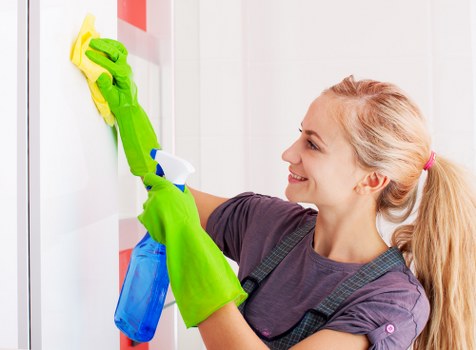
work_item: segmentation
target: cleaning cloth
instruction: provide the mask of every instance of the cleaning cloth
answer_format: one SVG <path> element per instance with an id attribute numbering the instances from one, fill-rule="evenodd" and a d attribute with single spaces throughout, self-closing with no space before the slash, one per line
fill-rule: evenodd
<path id="1" fill-rule="evenodd" d="M 101 93 L 96 83 L 96 81 L 102 73 L 107 73 L 112 80 L 111 74 L 104 68 L 91 61 L 85 54 L 85 50 L 91 50 L 89 43 L 92 38 L 100 38 L 94 27 L 95 17 L 89 13 L 84 20 L 77 38 L 72 48 L 71 55 L 71 60 L 83 73 L 86 77 L 92 98 L 100 114 L 109 126 L 113 126 L 115 122 L 114 114 L 112 114 L 108 104 Z"/>

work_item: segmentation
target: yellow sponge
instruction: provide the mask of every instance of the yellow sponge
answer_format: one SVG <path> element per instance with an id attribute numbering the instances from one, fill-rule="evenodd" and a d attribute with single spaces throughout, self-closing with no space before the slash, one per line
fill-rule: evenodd
<path id="1" fill-rule="evenodd" d="M 89 60 L 85 54 L 85 50 L 94 50 L 89 47 L 89 43 L 92 38 L 100 38 L 94 27 L 95 17 L 89 13 L 84 20 L 77 38 L 72 48 L 71 55 L 71 60 L 83 73 L 86 76 L 87 82 L 91 92 L 92 98 L 100 114 L 108 125 L 113 126 L 115 122 L 115 118 L 111 112 L 107 102 L 102 95 L 96 83 L 97 78 L 103 73 L 107 73 L 110 77 L 112 75 L 104 68 Z"/>

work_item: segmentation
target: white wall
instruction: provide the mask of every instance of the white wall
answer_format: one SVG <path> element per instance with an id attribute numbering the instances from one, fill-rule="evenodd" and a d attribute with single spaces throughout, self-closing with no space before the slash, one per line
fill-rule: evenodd
<path id="1" fill-rule="evenodd" d="M 3 39 L 4 52 L 9 53 L 1 59 L 3 68 L 0 72 L 0 102 L 2 106 L 2 126 L 0 130 L 0 150 L 6 150 L 1 152 L 2 164 L 0 175 L 0 219 L 2 230 L 0 236 L 0 277 L 2 281 L 0 291 L 0 300 L 9 302 L 1 302 L 2 308 L 0 315 L 0 348 L 16 348 L 18 344 L 18 293 L 17 262 L 18 256 L 17 233 L 17 181 L 17 145 L 18 139 L 17 130 L 17 104 L 9 101 L 16 101 L 18 93 L 17 88 L 17 57 L 18 5 L 16 0 L 6 0 L 0 8 L 0 34 Z"/>
<path id="2" fill-rule="evenodd" d="M 115 0 L 99 1 L 47 0 L 30 2 L 30 113 L 30 256 L 31 276 L 32 348 L 52 350 L 75 349 L 117 349 L 119 345 L 119 334 L 113 323 L 113 316 L 118 293 L 118 217 L 117 194 L 117 155 L 116 140 L 111 128 L 104 123 L 93 104 L 84 76 L 70 61 L 70 51 L 86 14 L 90 12 L 96 16 L 96 28 L 102 36 L 116 37 L 116 4 Z"/>
<path id="3" fill-rule="evenodd" d="M 191 7 L 196 14 L 190 22 L 176 23 L 176 119 L 177 151 L 193 161 L 199 171 L 191 184 L 216 194 L 228 196 L 248 190 L 284 197 L 288 167 L 281 159 L 281 153 L 298 135 L 298 127 L 310 103 L 322 90 L 349 75 L 393 82 L 408 92 L 419 105 L 429 120 L 435 151 L 476 169 L 474 101 L 474 70 L 476 58 L 472 44 L 476 40 L 472 28 L 471 13 L 476 11 L 469 0 L 455 2 L 439 1 L 417 1 L 341 0 L 337 1 L 305 0 L 292 1 L 278 0 L 233 0 L 221 1 L 203 0 L 196 4 L 184 0 L 177 3 Z"/>

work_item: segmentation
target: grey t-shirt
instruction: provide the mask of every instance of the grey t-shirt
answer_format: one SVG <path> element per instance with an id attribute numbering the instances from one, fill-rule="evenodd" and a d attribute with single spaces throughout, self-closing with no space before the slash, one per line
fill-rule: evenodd
<path id="1" fill-rule="evenodd" d="M 359 269 L 363 265 L 359 264 L 336 262 L 319 255 L 312 249 L 313 234 L 309 233 L 276 268 L 261 285 L 247 305 L 247 321 L 264 337 L 274 337 L 288 330 L 302 318 L 306 310 L 318 305 L 341 281 Z M 361 288 L 349 297 L 323 328 L 355 334 L 366 334 L 371 344 L 370 349 L 407 349 L 426 324 L 429 314 L 429 303 L 422 286 L 408 268 L 401 266 L 393 269 L 378 279 Z M 309 220 L 316 220 L 317 212 L 280 199 L 248 192 L 228 200 L 214 211 L 208 220 L 207 231 L 227 256 L 239 264 L 238 277 L 242 280 L 256 267 L 281 239 Z"/>

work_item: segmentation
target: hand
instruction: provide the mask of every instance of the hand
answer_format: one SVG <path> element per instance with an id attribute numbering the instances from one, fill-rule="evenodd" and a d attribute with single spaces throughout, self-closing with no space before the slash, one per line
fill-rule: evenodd
<path id="1" fill-rule="evenodd" d="M 125 154 L 132 173 L 138 176 L 143 176 L 149 172 L 154 172 L 157 164 L 150 156 L 151 149 L 161 149 L 152 125 L 147 115 L 138 102 L 136 86 L 132 78 L 132 71 L 127 61 L 128 52 L 122 43 L 111 39 L 92 39 L 89 46 L 97 51 L 89 50 L 85 53 L 89 59 L 108 70 L 112 74 L 113 80 L 105 73 L 100 75 L 96 82 L 101 93 L 107 102 L 110 109 L 116 118 Z"/>
<path id="2" fill-rule="evenodd" d="M 149 187 L 148 198 L 143 205 L 143 213 L 138 217 L 140 221 L 147 229 L 153 239 L 167 246 L 167 233 L 174 231 L 176 235 L 185 235 L 190 231 L 201 228 L 199 214 L 193 197 L 187 186 L 183 192 L 169 181 L 152 173 L 148 173 L 144 177 L 143 181 L 145 185 Z"/>
<path id="3" fill-rule="evenodd" d="M 105 73 L 100 75 L 96 82 L 102 94 L 108 103 L 110 108 L 114 114 L 122 107 L 138 106 L 137 95 L 137 88 L 133 80 L 132 70 L 127 61 L 128 52 L 124 45 L 117 41 L 110 39 L 105 39 L 97 38 L 91 40 L 89 46 L 98 51 L 88 50 L 84 53 L 92 61 L 106 69 L 111 73 L 113 80 Z"/>
<path id="4" fill-rule="evenodd" d="M 170 182 L 153 174 L 147 174 L 144 178 L 144 184 L 151 186 L 148 199 L 144 205 L 144 212 L 138 217 L 153 238 L 166 245 L 167 266 L 169 274 L 171 287 L 181 314 L 187 327 L 196 326 L 225 305 L 231 302 L 239 305 L 247 296 L 236 276 L 220 250 L 206 232 L 202 229 L 194 199 L 187 188 L 183 193 Z"/>

